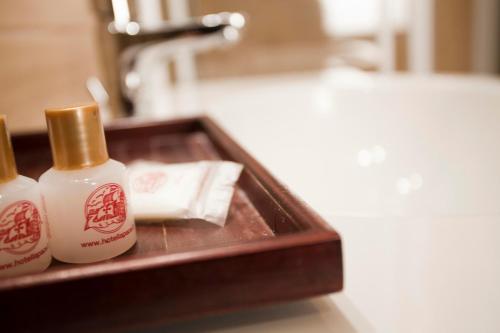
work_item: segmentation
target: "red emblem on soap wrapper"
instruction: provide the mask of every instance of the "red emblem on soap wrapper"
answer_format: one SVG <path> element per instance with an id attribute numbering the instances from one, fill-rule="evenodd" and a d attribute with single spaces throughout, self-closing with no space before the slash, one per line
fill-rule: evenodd
<path id="1" fill-rule="evenodd" d="M 38 210 L 32 202 L 24 200 L 22 201 L 18 201 L 6 207 L 0 215 L 0 252 L 5 251 L 11 254 L 24 254 L 29 252 L 35 248 L 41 236 L 41 225 L 42 221 Z"/>
<path id="2" fill-rule="evenodd" d="M 166 174 L 162 171 L 151 171 L 142 174 L 133 180 L 133 188 L 136 192 L 141 193 L 154 193 L 165 183 L 167 178 Z"/>
<path id="3" fill-rule="evenodd" d="M 85 212 L 86 222 L 84 230 L 94 229 L 95 230 L 102 233 L 112 233 L 118 231 L 124 223 L 126 219 L 126 200 L 125 193 L 122 187 L 115 183 L 108 183 L 97 188 L 88 198 L 85 203 Z"/>

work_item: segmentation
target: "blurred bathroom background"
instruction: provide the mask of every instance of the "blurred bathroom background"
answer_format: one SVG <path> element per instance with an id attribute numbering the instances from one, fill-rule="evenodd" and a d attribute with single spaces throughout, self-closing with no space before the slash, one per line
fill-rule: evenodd
<path id="1" fill-rule="evenodd" d="M 187 47 L 180 47 L 153 68 L 158 77 L 144 80 L 140 84 L 158 85 L 157 89 L 170 91 L 188 86 L 190 91 L 180 104 L 171 104 L 166 116 L 184 114 L 177 109 L 195 110 L 199 106 L 192 95 L 197 83 L 206 81 L 347 68 L 388 74 L 403 73 L 426 75 L 437 73 L 457 73 L 461 75 L 498 75 L 500 68 L 500 0 L 127 0 L 43 0 L 2 0 L 0 6 L 0 112 L 8 114 L 12 130 L 32 130 L 43 126 L 42 111 L 46 106 L 72 104 L 97 99 L 108 108 L 108 117 L 123 116 L 123 107 L 116 92 L 118 83 L 111 73 L 120 60 L 112 56 L 113 41 L 109 37 L 110 11 L 121 7 L 126 9 L 125 17 L 130 21 L 153 26 L 159 22 L 184 24 L 192 18 L 219 12 L 242 13 L 244 26 L 234 42 L 198 52 Z"/>

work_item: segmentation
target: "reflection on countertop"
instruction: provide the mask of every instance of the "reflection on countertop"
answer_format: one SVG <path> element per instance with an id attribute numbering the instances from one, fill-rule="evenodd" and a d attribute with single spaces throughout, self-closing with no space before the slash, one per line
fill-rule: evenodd
<path id="1" fill-rule="evenodd" d="M 214 316 L 170 325 L 159 328 L 153 328 L 146 332 L 167 332 L 190 333 L 213 332 L 236 332 L 240 333 L 249 332 L 274 332 L 301 333 L 306 331 L 311 333 L 336 332 L 352 333 L 361 331 L 368 332 L 374 330 L 365 322 L 358 322 L 357 327 L 351 325 L 352 318 L 346 317 L 332 299 L 328 297 L 318 297 L 312 299 L 280 305 L 263 307 L 257 309 L 240 311 L 232 314 Z M 336 296 L 337 302 L 349 303 L 345 297 L 340 294 Z"/>

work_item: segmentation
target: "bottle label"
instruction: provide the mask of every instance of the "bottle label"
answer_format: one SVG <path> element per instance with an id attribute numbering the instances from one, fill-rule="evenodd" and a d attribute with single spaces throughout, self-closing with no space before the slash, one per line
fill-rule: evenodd
<path id="1" fill-rule="evenodd" d="M 0 215 L 0 251 L 5 251 L 11 254 L 25 254 L 33 250 L 41 237 L 41 225 L 42 221 L 38 210 L 34 204 L 30 201 L 22 200 L 13 203 L 5 208 Z"/>
<path id="2" fill-rule="evenodd" d="M 91 193 L 85 203 L 85 211 L 86 223 L 84 229 L 84 231 L 91 229 L 105 234 L 113 233 L 119 230 L 126 220 L 127 213 L 126 208 L 126 199 L 124 190 L 119 184 L 113 183 L 109 183 L 99 187 Z"/>

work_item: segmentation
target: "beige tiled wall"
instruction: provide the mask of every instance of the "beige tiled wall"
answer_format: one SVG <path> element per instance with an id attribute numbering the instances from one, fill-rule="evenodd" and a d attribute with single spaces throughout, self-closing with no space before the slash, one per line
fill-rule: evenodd
<path id="1" fill-rule="evenodd" d="M 467 72 L 471 70 L 472 66 L 472 29 L 473 1 L 481 1 L 479 0 L 436 0 L 435 5 L 435 39 L 434 43 L 435 53 L 435 67 L 437 72 Z"/>
<path id="2" fill-rule="evenodd" d="M 246 14 L 248 21 L 244 36 L 239 44 L 230 49 L 215 51 L 197 56 L 199 73 L 201 77 L 213 77 L 262 74 L 307 70 L 315 70 L 325 67 L 334 49 L 334 44 L 324 31 L 321 20 L 321 7 L 318 1 L 308 0 L 256 0 L 191 0 L 191 11 L 194 16 L 223 11 L 236 11 Z"/>
<path id="3" fill-rule="evenodd" d="M 90 6 L 86 0 L 1 0 L 0 8 L 0 113 L 7 114 L 11 130 L 27 130 L 44 127 L 43 109 L 48 106 L 64 105 L 91 100 L 85 88 L 85 82 L 88 77 L 96 74 L 96 58 L 93 40 L 93 17 Z"/>
<path id="4" fill-rule="evenodd" d="M 103 47 L 97 48 L 95 44 L 106 40 L 97 38 L 95 17 L 90 0 L 0 0 L 0 112 L 8 115 L 11 130 L 27 130 L 45 126 L 42 111 L 45 107 L 87 102 L 91 100 L 84 84 L 88 77 L 99 73 L 106 83 L 107 77 L 104 64 L 99 72 L 97 54 Z M 281 72 L 319 69 L 328 65 L 328 60 L 335 51 L 335 42 L 324 34 L 321 24 L 321 7 L 318 1 L 310 0 L 190 0 L 192 15 L 223 11 L 241 11 L 248 15 L 248 27 L 241 42 L 233 48 L 213 51 L 196 57 L 200 78 L 206 78 L 277 73 Z M 472 0 L 436 0 L 436 33 L 435 62 L 437 71 L 468 72 L 471 67 L 471 20 Z M 398 68 L 405 68 L 405 35 L 399 35 L 397 46 Z"/>

